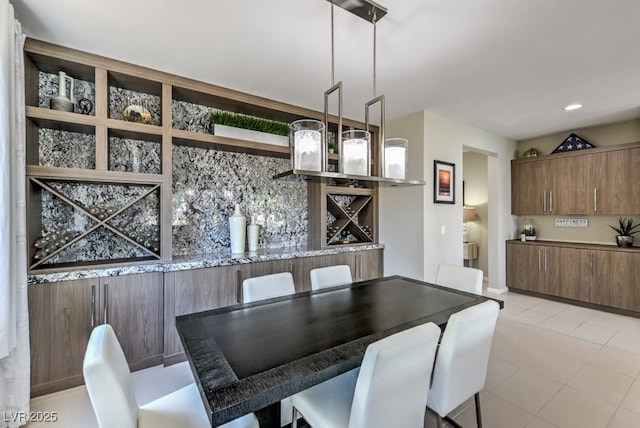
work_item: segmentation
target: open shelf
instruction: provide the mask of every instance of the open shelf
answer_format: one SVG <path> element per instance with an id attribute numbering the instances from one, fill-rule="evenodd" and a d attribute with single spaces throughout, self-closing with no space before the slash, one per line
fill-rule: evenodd
<path id="1" fill-rule="evenodd" d="M 372 176 L 349 175 L 332 172 L 321 172 L 302 170 L 289 170 L 275 175 L 274 175 L 273 179 L 285 179 L 288 177 L 301 177 L 307 181 L 316 181 L 326 183 L 332 181 L 347 181 L 356 182 L 360 181 L 364 182 L 375 183 L 381 186 L 398 187 L 423 185 L 427 184 L 423 181 L 415 180 L 405 180 Z"/>

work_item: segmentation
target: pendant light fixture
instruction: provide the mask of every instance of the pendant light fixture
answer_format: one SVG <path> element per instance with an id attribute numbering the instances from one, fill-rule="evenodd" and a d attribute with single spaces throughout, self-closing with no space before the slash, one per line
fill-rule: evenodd
<path id="1" fill-rule="evenodd" d="M 405 180 L 408 168 L 408 140 L 401 138 L 393 138 L 385 139 L 385 98 L 384 94 L 377 96 L 376 77 L 377 41 L 377 29 L 376 25 L 379 19 L 385 15 L 380 15 L 383 10 L 386 15 L 386 10 L 377 4 L 373 3 L 370 10 L 371 21 L 373 25 L 373 98 L 365 104 L 365 118 L 366 130 L 369 130 L 370 107 L 378 103 L 380 104 L 380 123 L 377 146 L 378 150 L 378 176 L 386 178 Z"/>

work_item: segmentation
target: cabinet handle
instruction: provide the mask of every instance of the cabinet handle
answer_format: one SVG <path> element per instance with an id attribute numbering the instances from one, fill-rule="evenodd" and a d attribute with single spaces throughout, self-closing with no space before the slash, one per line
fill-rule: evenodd
<path id="1" fill-rule="evenodd" d="M 594 188 L 594 212 L 597 212 L 597 188 Z"/>
<path id="2" fill-rule="evenodd" d="M 552 191 L 549 191 L 549 213 L 552 213 L 553 211 L 553 196 Z"/>
<path id="3" fill-rule="evenodd" d="M 538 253 L 539 251 L 538 256 L 539 256 L 538 259 L 538 267 L 539 271 L 542 270 L 541 265 L 541 254 L 542 248 L 539 248 Z"/>
<path id="4" fill-rule="evenodd" d="M 547 255 L 547 249 L 544 249 L 544 270 L 546 271 L 548 270 Z"/>
<path id="5" fill-rule="evenodd" d="M 593 254 L 594 253 L 590 254 L 590 274 L 593 275 Z"/>
<path id="6" fill-rule="evenodd" d="M 243 301 L 242 281 L 242 277 L 241 270 L 237 268 L 236 273 L 236 277 L 237 303 L 242 303 Z"/>
<path id="7" fill-rule="evenodd" d="M 104 290 L 103 294 L 104 300 L 103 308 L 104 312 L 103 317 L 103 322 L 104 324 L 108 324 L 108 285 L 106 282 L 104 285 Z"/>
<path id="8" fill-rule="evenodd" d="M 91 288 L 90 307 L 90 318 L 91 318 L 90 322 L 90 326 L 93 328 L 95 325 L 95 297 L 96 286 L 92 284 Z"/>
<path id="9" fill-rule="evenodd" d="M 543 212 L 547 213 L 546 212 L 546 191 L 543 191 Z"/>
<path id="10" fill-rule="evenodd" d="M 358 255 L 358 259 L 359 263 L 358 262 L 359 268 L 359 279 L 362 280 L 363 278 L 363 270 L 362 255 Z"/>

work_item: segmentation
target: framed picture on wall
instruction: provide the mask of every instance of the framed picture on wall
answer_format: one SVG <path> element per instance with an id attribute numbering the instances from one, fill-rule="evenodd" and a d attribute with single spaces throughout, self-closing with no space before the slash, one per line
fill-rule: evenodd
<path id="1" fill-rule="evenodd" d="M 434 160 L 434 203 L 440 203 L 455 204 L 455 164 L 437 160 Z"/>

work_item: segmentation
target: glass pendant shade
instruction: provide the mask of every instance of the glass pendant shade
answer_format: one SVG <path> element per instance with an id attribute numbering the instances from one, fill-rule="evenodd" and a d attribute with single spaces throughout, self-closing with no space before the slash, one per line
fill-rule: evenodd
<path id="1" fill-rule="evenodd" d="M 370 176 L 370 171 L 371 143 L 370 144 L 371 137 L 369 131 L 357 130 L 351 130 L 342 132 L 342 146 L 339 151 L 340 155 L 341 173 L 351 175 L 355 175 Z"/>
<path id="2" fill-rule="evenodd" d="M 400 179 L 405 180 L 408 168 L 408 140 L 401 138 L 389 138 L 384 141 L 383 154 L 383 160 L 384 164 L 383 177 L 387 178 Z"/>
<path id="3" fill-rule="evenodd" d="M 290 144 L 292 167 L 295 170 L 301 170 L 322 172 L 325 164 L 326 148 L 326 143 L 324 137 L 324 131 L 325 125 L 320 121 L 308 119 L 303 119 L 291 123 L 290 128 Z"/>

